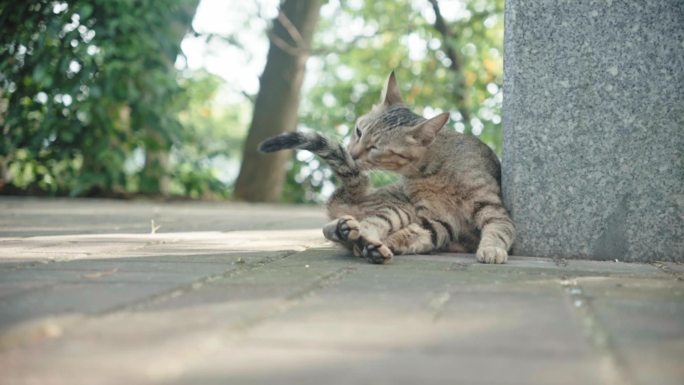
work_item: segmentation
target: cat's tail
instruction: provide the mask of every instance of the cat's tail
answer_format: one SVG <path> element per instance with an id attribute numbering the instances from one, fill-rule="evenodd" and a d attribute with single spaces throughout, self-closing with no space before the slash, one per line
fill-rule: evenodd
<path id="1" fill-rule="evenodd" d="M 315 132 L 292 132 L 278 135 L 265 140 L 257 147 L 260 152 L 268 153 L 288 149 L 301 149 L 310 151 L 324 160 L 329 166 L 333 172 L 342 182 L 342 186 L 364 188 L 367 186 L 367 176 L 363 174 L 351 156 L 341 143 L 331 141 L 327 138 Z"/>
<path id="2" fill-rule="evenodd" d="M 259 152 L 270 153 L 286 149 L 302 149 L 314 152 L 329 146 L 329 141 L 321 135 L 316 133 L 290 132 L 271 137 L 265 140 L 259 144 L 258 148 Z"/>

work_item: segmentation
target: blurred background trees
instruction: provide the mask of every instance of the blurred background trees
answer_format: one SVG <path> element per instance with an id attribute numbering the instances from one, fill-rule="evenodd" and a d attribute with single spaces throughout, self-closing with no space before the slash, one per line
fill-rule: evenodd
<path id="1" fill-rule="evenodd" d="M 376 102 L 386 75 L 395 68 L 406 102 L 428 118 L 442 111 L 451 111 L 450 128 L 477 135 L 500 154 L 501 146 L 503 0 L 361 0 L 293 1 L 299 5 L 288 10 L 288 1 L 269 0 L 234 2 L 216 0 L 134 1 L 79 0 L 57 1 L 38 0 L 29 2 L 0 1 L 0 131 L 0 193 L 103 196 L 159 195 L 201 198 L 231 198 L 240 167 L 244 144 L 246 158 L 236 196 L 241 199 L 319 202 L 334 188 L 331 172 L 308 152 L 264 158 L 251 151 L 254 144 L 277 132 L 296 128 L 320 130 L 343 139 L 349 132 L 355 120 Z M 300 98 L 295 86 L 292 62 L 305 69 Z M 391 175 L 377 174 L 378 183 L 392 179 Z M 283 111 L 296 111 L 282 121 Z M 279 96 L 263 103 L 267 96 Z"/>

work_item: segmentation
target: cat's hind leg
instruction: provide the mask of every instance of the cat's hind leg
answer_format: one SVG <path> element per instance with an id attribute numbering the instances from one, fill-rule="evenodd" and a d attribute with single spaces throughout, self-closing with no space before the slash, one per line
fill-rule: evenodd
<path id="1" fill-rule="evenodd" d="M 422 254 L 431 252 L 436 250 L 433 245 L 430 232 L 417 224 L 412 224 L 407 227 L 389 235 L 383 242 L 396 254 Z M 452 241 L 440 250 L 452 253 L 470 253 L 469 249 L 464 243 L 457 241 Z"/>
<path id="2" fill-rule="evenodd" d="M 326 239 L 336 242 L 353 242 L 358 240 L 360 236 L 360 224 L 355 218 L 349 215 L 345 215 L 330 222 L 323 227 L 323 233 Z"/>
<path id="3" fill-rule="evenodd" d="M 345 215 L 332 221 L 323 227 L 323 234 L 327 239 L 340 244 L 349 249 L 357 256 L 362 256 L 371 262 L 379 264 L 389 261 L 393 256 L 392 250 L 380 241 L 392 228 L 391 222 L 383 215 L 381 217 L 375 216 L 370 216 L 358 221 L 353 217 L 349 215 Z"/>
<path id="4" fill-rule="evenodd" d="M 360 232 L 358 220 L 357 222 L 352 216 L 346 215 L 327 223 L 323 228 L 324 237 L 329 240 L 341 245 L 347 249 L 351 250 L 354 255 L 358 257 L 362 257 L 362 246 L 361 248 L 358 241 Z"/>
<path id="5" fill-rule="evenodd" d="M 362 219 L 359 224 L 360 230 L 360 235 L 358 244 L 362 251 L 362 256 L 371 262 L 377 264 L 386 263 L 392 258 L 394 254 L 390 248 L 385 244 L 383 240 L 387 235 L 403 225 L 403 221 L 393 210 L 388 212 L 377 212 L 373 215 L 368 216 Z"/>
<path id="6" fill-rule="evenodd" d="M 377 242 L 371 241 L 361 238 L 360 246 L 363 246 L 361 253 L 362 256 L 367 259 L 371 262 L 377 264 L 383 264 L 389 261 L 394 255 L 391 249 L 383 242 Z"/>
<path id="7" fill-rule="evenodd" d="M 413 223 L 401 229 L 392 233 L 385 239 L 382 241 L 396 254 L 418 254 L 430 252 L 434 250 L 434 246 L 431 232 L 417 224 Z"/>
<path id="8" fill-rule="evenodd" d="M 384 263 L 390 260 L 393 256 L 391 249 L 384 244 L 381 240 L 386 237 L 389 232 L 393 231 L 395 226 L 398 227 L 402 224 L 401 220 L 387 215 L 386 213 L 376 213 L 375 215 L 367 216 L 358 222 L 353 216 L 345 215 L 332 221 L 323 227 L 323 233 L 326 238 L 332 241 L 343 244 L 346 247 L 354 251 L 355 255 L 361 255 L 373 263 Z"/>

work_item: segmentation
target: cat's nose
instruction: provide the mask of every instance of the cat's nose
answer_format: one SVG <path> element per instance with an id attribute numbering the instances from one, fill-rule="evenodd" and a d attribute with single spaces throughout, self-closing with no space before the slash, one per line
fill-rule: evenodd
<path id="1" fill-rule="evenodd" d="M 351 147 L 349 148 L 349 152 L 353 160 L 357 160 L 360 157 L 361 153 L 362 152 L 357 149 L 359 148 Z"/>

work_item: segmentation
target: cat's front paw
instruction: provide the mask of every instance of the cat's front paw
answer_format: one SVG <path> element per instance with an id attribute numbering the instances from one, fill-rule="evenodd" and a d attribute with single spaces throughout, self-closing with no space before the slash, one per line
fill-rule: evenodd
<path id="1" fill-rule="evenodd" d="M 363 256 L 371 262 L 377 264 L 383 264 L 389 261 L 393 256 L 392 251 L 385 245 L 381 243 L 376 244 L 374 243 L 366 243 L 363 249 Z"/>
<path id="2" fill-rule="evenodd" d="M 506 250 L 502 248 L 491 246 L 487 246 L 478 248 L 476 255 L 478 261 L 482 263 L 491 263 L 502 264 L 507 262 L 508 254 Z"/>
<path id="3" fill-rule="evenodd" d="M 351 216 L 346 215 L 338 219 L 336 230 L 335 232 L 338 239 L 342 241 L 355 241 L 359 239 L 360 235 L 360 226 L 358 222 L 355 218 Z"/>

